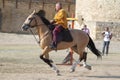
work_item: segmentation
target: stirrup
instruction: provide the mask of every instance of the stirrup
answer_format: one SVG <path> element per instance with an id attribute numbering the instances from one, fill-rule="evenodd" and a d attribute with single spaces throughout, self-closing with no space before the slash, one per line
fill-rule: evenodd
<path id="1" fill-rule="evenodd" d="M 55 45 L 50 45 L 50 48 L 53 50 L 57 50 L 57 47 L 53 46 Z"/>

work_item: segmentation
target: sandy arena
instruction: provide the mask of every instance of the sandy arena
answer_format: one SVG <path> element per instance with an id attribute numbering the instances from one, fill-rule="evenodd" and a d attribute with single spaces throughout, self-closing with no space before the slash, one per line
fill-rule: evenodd
<path id="1" fill-rule="evenodd" d="M 38 44 L 35 41 L 32 35 L 15 34 L 1 33 L 0 34 L 0 80 L 120 80 L 120 41 L 111 41 L 110 48 L 110 52 L 108 56 L 103 56 L 103 59 L 101 60 L 97 60 L 97 57 L 89 51 L 88 52 L 88 58 L 87 62 L 92 66 L 92 70 L 88 70 L 83 67 L 77 66 L 76 71 L 72 73 L 70 73 L 70 70 L 71 66 L 61 65 L 57 65 L 60 70 L 62 75 L 60 76 L 56 76 L 56 73 L 46 64 L 41 60 L 40 61 L 39 56 L 41 53 L 41 49 L 40 49 Z M 56 63 L 61 63 L 64 58 L 67 54 L 67 50 L 64 50 L 56 52 L 54 51 L 50 52 L 50 58 Z M 95 43 L 98 49 L 101 51 L 102 47 L 102 41 L 95 41 Z M 74 59 L 78 60 L 78 57 L 75 53 L 74 55 Z"/>

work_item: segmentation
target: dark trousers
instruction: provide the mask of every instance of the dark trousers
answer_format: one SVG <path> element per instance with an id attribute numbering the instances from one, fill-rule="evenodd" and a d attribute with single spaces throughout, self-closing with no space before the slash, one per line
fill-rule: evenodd
<path id="1" fill-rule="evenodd" d="M 110 41 L 104 41 L 103 46 L 103 50 L 102 51 L 104 56 L 104 52 L 107 56 L 108 54 Z M 105 51 L 106 49 L 106 53 Z"/>
<path id="2" fill-rule="evenodd" d="M 61 40 L 62 42 L 62 35 L 59 33 L 61 32 L 65 29 L 61 26 L 59 25 L 57 25 L 53 31 L 53 43 L 57 48 L 57 42 L 58 44 Z"/>

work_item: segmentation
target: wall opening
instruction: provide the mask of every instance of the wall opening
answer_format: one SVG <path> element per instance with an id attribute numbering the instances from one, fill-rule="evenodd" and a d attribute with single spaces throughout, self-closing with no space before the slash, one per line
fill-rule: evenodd
<path id="1" fill-rule="evenodd" d="M 1 32 L 2 22 L 2 12 L 0 7 L 0 30 Z"/>

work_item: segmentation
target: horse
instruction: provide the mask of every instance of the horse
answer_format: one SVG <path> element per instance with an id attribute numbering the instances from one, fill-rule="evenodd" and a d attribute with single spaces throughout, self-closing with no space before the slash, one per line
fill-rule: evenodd
<path id="1" fill-rule="evenodd" d="M 46 19 L 44 14 L 41 14 L 45 12 L 42 10 L 38 12 L 35 12 L 35 9 L 27 18 L 23 24 L 22 27 L 23 30 L 27 31 L 27 30 L 32 28 L 36 28 L 38 36 L 39 36 L 40 43 L 39 44 L 42 50 L 42 54 L 40 54 L 40 59 L 41 59 L 46 63 L 52 68 L 54 69 L 58 76 L 59 74 L 60 76 L 60 71 L 51 59 L 49 59 L 49 52 L 53 50 L 50 47 L 50 45 L 52 41 L 52 34 L 50 29 L 48 25 L 52 24 Z M 86 46 L 96 55 L 99 60 L 100 57 L 100 59 L 102 58 L 101 53 L 96 47 L 93 41 L 89 35 L 88 35 L 84 32 L 81 30 L 74 29 L 70 30 L 70 33 L 73 39 L 73 41 L 69 42 L 61 41 L 57 46 L 57 50 L 61 50 L 70 48 L 75 52 L 77 53 L 79 57 L 78 61 L 76 61 L 72 64 L 71 71 L 69 72 L 74 72 L 77 65 L 83 60 L 85 56 L 84 55 L 84 51 Z M 84 62 L 84 65 L 87 66 L 86 62 Z"/>

